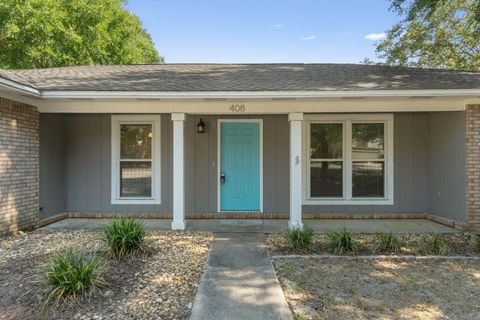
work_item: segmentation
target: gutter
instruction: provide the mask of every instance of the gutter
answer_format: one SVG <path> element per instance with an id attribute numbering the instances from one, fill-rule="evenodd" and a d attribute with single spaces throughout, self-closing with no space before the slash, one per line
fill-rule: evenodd
<path id="1" fill-rule="evenodd" d="M 41 96 L 41 91 L 32 87 L 18 83 L 18 82 L 14 81 L 1 77 L 0 78 L 0 87 L 3 87 L 9 90 L 29 96 L 37 97 L 37 98 Z"/>
<path id="2" fill-rule="evenodd" d="M 480 89 L 460 89 L 440 90 L 437 89 L 433 90 L 376 90 L 354 91 L 171 91 L 167 92 L 153 91 L 43 91 L 40 97 L 51 99 L 73 99 L 77 98 L 86 99 L 123 99 L 127 98 L 144 99 L 242 99 L 247 98 L 256 99 L 285 99 L 308 98 L 356 98 L 379 97 L 423 97 L 427 98 L 440 97 L 476 97 L 480 98 Z"/>

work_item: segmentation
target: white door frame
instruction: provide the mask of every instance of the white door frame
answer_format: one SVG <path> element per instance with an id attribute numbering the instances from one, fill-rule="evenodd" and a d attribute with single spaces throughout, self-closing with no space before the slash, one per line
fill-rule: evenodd
<path id="1" fill-rule="evenodd" d="M 226 122 L 248 122 L 259 123 L 259 128 L 260 132 L 259 137 L 259 161 L 260 171 L 259 175 L 260 201 L 259 212 L 262 213 L 263 211 L 263 153 L 263 119 L 248 119 L 218 119 L 217 122 L 217 186 L 217 212 L 245 212 L 243 211 L 221 211 L 221 186 L 220 182 L 221 166 L 221 123 Z"/>

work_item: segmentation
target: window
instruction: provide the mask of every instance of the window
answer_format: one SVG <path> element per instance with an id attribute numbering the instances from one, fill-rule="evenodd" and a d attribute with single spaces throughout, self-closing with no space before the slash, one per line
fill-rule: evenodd
<path id="1" fill-rule="evenodd" d="M 393 204 L 393 115 L 376 115 L 312 115 L 306 116 L 305 129 L 306 137 L 305 176 L 305 204 Z"/>
<path id="2" fill-rule="evenodd" d="M 123 115 L 119 116 L 112 116 L 112 204 L 160 204 L 160 116 L 144 115 L 140 116 Z"/>

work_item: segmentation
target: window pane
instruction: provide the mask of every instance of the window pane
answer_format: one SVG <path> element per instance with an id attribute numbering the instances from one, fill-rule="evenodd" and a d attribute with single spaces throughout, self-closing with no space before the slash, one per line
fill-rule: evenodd
<path id="1" fill-rule="evenodd" d="M 352 126 L 352 155 L 353 159 L 384 159 L 384 123 L 371 123 L 367 124 L 353 123 Z"/>
<path id="2" fill-rule="evenodd" d="M 310 169 L 311 171 L 311 181 L 310 186 L 311 190 L 311 197 L 343 197 L 343 162 L 337 161 L 329 161 L 313 162 L 312 160 Z"/>
<path id="3" fill-rule="evenodd" d="M 121 124 L 121 159 L 151 159 L 152 139 L 152 124 L 141 124 L 137 125 L 127 124 Z"/>
<path id="4" fill-rule="evenodd" d="M 353 197 L 384 197 L 384 162 L 352 162 L 352 193 Z"/>
<path id="5" fill-rule="evenodd" d="M 152 178 L 151 162 L 130 162 L 120 161 L 120 197 L 151 197 L 151 176 Z"/>
<path id="6" fill-rule="evenodd" d="M 342 124 L 322 124 L 316 123 L 311 125 L 311 159 L 342 159 L 343 139 Z"/>

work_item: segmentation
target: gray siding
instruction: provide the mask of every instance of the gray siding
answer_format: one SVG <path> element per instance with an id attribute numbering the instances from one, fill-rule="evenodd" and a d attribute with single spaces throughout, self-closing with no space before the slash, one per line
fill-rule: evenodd
<path id="1" fill-rule="evenodd" d="M 429 203 L 429 212 L 440 216 L 449 218 L 458 221 L 466 222 L 466 145 L 465 112 L 439 112 L 430 114 L 429 137 L 430 142 L 429 147 L 429 153 L 430 159 L 429 163 L 430 191 L 428 195 Z"/>
<path id="2" fill-rule="evenodd" d="M 111 212 L 172 212 L 172 126 L 169 114 L 162 114 L 161 205 L 110 205 L 111 168 L 111 116 L 107 114 L 75 114 L 63 115 L 43 114 L 41 120 L 41 201 L 49 214 L 62 211 Z M 430 212 L 457 220 L 465 220 L 465 125 L 463 112 L 439 113 L 396 113 L 394 119 L 394 205 L 332 206 L 304 205 L 303 212 L 347 213 Z M 217 212 L 217 121 L 221 116 L 202 116 L 207 126 L 207 133 L 196 134 L 196 125 L 201 116 L 187 115 L 185 139 L 186 212 Z M 289 206 L 289 124 L 286 115 L 243 116 L 243 118 L 263 118 L 264 212 L 289 212 Z M 64 208 L 62 200 L 65 194 L 66 200 Z"/>
<path id="3" fill-rule="evenodd" d="M 172 179 L 171 170 L 171 149 L 172 145 L 171 138 L 171 124 L 170 117 L 166 115 L 162 117 L 161 130 L 162 134 L 161 143 L 161 178 L 162 204 L 158 205 L 111 205 L 111 116 L 107 114 L 72 114 L 66 116 L 66 187 L 67 191 L 66 210 L 74 212 L 80 211 L 91 212 L 169 212 L 171 208 L 171 183 Z"/>
<path id="4" fill-rule="evenodd" d="M 200 116 L 187 116 L 185 139 L 186 147 L 185 151 L 186 163 L 186 212 L 217 212 L 217 150 L 218 138 L 217 123 L 218 119 L 232 118 L 227 116 L 201 116 L 203 121 L 207 124 L 207 132 L 203 134 L 196 134 L 196 128 Z M 245 116 L 241 118 L 263 118 L 263 188 L 264 200 L 263 207 L 265 212 L 289 212 L 289 169 L 288 165 L 289 139 L 288 119 L 286 115 L 267 115 L 263 116 Z"/>
<path id="5" fill-rule="evenodd" d="M 40 207 L 44 209 L 41 212 L 41 218 L 45 218 L 65 211 L 65 156 L 65 128 L 64 115 L 60 114 L 40 114 Z"/>
<path id="6" fill-rule="evenodd" d="M 428 186 L 427 165 L 428 167 L 428 115 L 425 113 L 398 113 L 394 115 L 394 205 L 361 205 L 329 206 L 303 206 L 303 212 L 346 213 L 391 213 L 389 212 L 403 213 L 427 212 L 428 206 L 427 194 Z"/>

